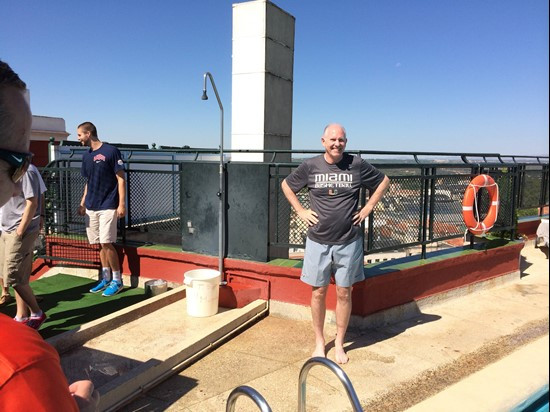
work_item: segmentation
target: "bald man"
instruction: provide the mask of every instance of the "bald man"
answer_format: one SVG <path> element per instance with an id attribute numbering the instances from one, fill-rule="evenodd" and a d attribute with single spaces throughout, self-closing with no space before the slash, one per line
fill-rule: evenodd
<path id="1" fill-rule="evenodd" d="M 308 224 L 308 231 L 301 280 L 312 287 L 311 309 L 315 341 L 314 357 L 326 357 L 324 330 L 326 311 L 326 296 L 331 277 L 335 280 L 337 298 L 336 307 L 337 334 L 335 340 L 335 361 L 340 364 L 346 364 L 349 359 L 343 346 L 352 308 L 351 292 L 353 284 L 364 280 L 363 263 L 363 236 L 361 225 L 385 193 L 389 185 L 389 178 L 360 157 L 344 153 L 347 142 L 346 131 L 341 124 L 329 124 L 324 130 L 321 141 L 326 153 L 306 160 L 282 182 L 282 191 L 300 218 Z M 303 187 L 308 187 L 311 209 L 304 209 L 296 195 Z M 365 206 L 361 209 L 359 199 L 361 188 L 369 190 L 370 196 Z"/>

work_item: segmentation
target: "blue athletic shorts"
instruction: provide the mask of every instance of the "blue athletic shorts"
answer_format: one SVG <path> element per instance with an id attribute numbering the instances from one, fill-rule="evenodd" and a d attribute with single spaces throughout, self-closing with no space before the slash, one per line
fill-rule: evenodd
<path id="1" fill-rule="evenodd" d="M 330 281 L 331 275 L 334 275 L 336 285 L 342 287 L 351 287 L 352 285 L 365 279 L 363 257 L 363 245 L 361 237 L 346 244 L 338 245 L 329 245 L 321 244 L 307 238 L 303 265 L 301 277 L 302 281 L 312 286 L 317 287 L 327 286 Z"/>

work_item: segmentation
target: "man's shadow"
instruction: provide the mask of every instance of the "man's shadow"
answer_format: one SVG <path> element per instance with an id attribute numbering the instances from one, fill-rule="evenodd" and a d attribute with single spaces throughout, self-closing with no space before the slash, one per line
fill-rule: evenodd
<path id="1" fill-rule="evenodd" d="M 548 245 L 541 245 L 536 247 L 536 248 L 540 249 L 544 254 L 546 259 L 549 259 L 549 249 Z"/>
<path id="2" fill-rule="evenodd" d="M 352 327 L 348 328 L 346 343 L 344 349 L 348 352 L 358 349 L 367 347 L 394 337 L 413 327 L 439 320 L 442 316 L 431 314 L 420 313 L 420 314 L 411 318 L 384 326 L 369 328 L 364 328 Z M 325 354 L 335 347 L 335 338 L 325 346 Z"/>

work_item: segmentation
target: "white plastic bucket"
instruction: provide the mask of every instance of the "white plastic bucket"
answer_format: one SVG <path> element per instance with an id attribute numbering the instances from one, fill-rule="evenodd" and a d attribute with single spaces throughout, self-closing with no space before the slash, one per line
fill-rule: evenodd
<path id="1" fill-rule="evenodd" d="M 185 273 L 184 278 L 184 283 L 187 287 L 186 290 L 187 310 L 188 316 L 199 317 L 206 317 L 214 315 L 218 312 L 219 292 L 219 288 L 221 277 L 219 271 L 211 269 L 195 269 Z"/>

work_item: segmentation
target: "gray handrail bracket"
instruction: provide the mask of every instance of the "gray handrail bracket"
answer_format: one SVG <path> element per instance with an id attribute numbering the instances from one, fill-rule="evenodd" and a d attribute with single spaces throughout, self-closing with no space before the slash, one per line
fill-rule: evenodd
<path id="1" fill-rule="evenodd" d="M 306 412 L 306 379 L 310 369 L 315 365 L 323 365 L 333 372 L 339 379 L 345 388 L 354 412 L 363 412 L 362 408 L 356 393 L 350 380 L 343 370 L 335 363 L 327 358 L 319 357 L 313 357 L 306 361 L 301 370 L 299 376 L 298 405 L 298 412 Z"/>
<path id="2" fill-rule="evenodd" d="M 272 412 L 272 410 L 265 399 L 261 394 L 251 387 L 243 385 L 234 389 L 230 394 L 227 401 L 226 408 L 226 412 L 234 412 L 237 399 L 243 395 L 248 397 L 257 405 L 261 412 Z"/>

